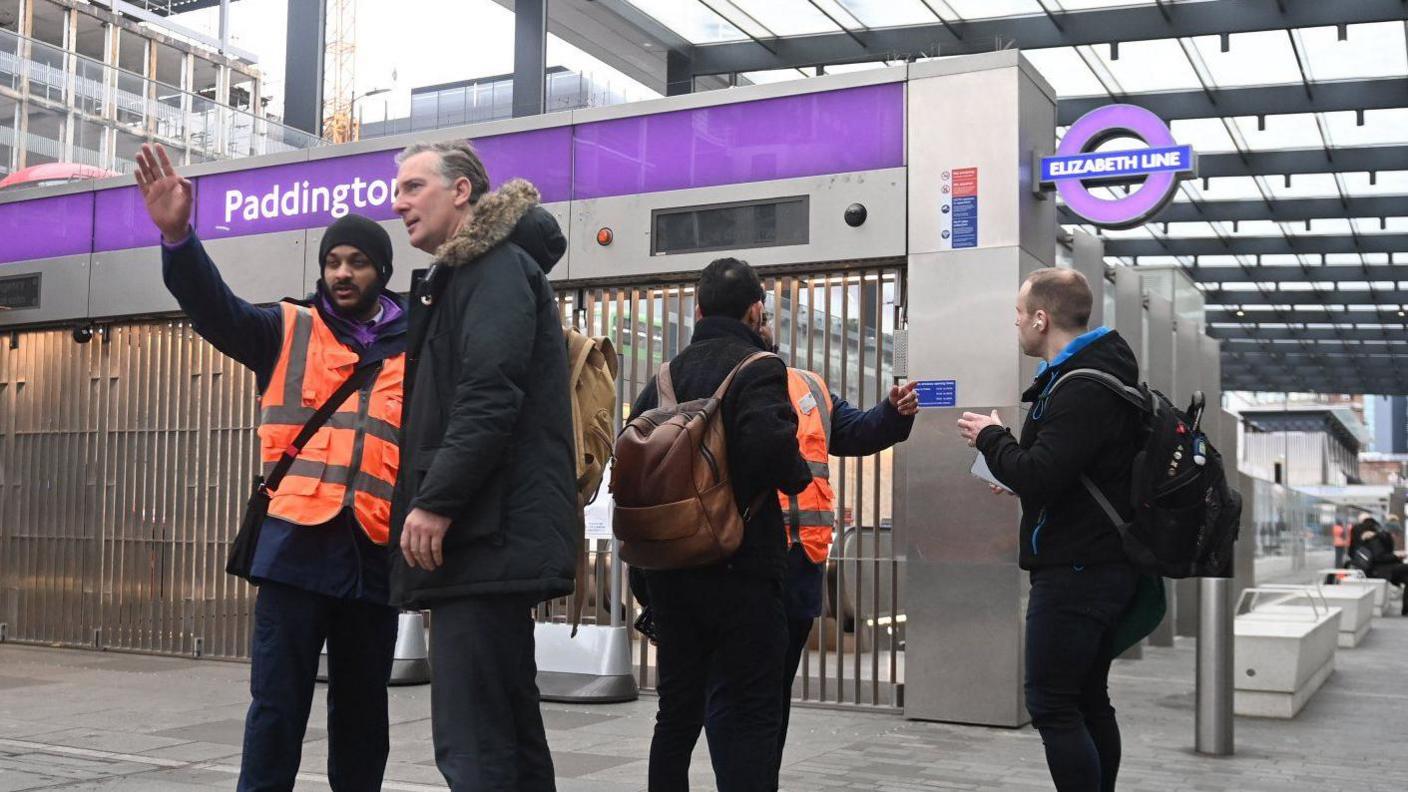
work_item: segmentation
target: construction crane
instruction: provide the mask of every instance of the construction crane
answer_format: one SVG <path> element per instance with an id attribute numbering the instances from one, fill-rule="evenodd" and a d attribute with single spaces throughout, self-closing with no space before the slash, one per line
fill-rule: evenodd
<path id="1" fill-rule="evenodd" d="M 349 142 L 359 138 L 359 128 L 353 113 L 355 94 L 356 26 L 357 0 L 328 0 L 328 23 L 325 56 L 326 73 L 324 86 L 323 125 L 323 138 L 334 144 Z"/>

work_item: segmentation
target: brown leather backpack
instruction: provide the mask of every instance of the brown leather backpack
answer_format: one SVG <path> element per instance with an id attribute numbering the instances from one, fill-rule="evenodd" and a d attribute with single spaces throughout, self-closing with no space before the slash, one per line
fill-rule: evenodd
<path id="1" fill-rule="evenodd" d="M 621 543 L 621 558 L 630 564 L 646 570 L 667 570 L 703 566 L 728 559 L 739 547 L 749 513 L 741 513 L 731 486 L 721 405 L 723 397 L 739 371 L 756 361 L 777 356 L 760 351 L 740 361 L 711 396 L 677 404 L 667 364 L 662 366 L 657 381 L 659 406 L 640 415 L 626 425 L 616 440 L 611 485 L 614 500 L 613 531 Z"/>

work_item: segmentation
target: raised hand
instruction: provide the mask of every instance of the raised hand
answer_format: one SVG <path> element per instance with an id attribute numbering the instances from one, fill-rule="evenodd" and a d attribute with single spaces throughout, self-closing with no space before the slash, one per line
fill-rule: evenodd
<path id="1" fill-rule="evenodd" d="M 893 386 L 890 391 L 888 399 L 891 403 L 902 416 L 913 416 L 919 411 L 918 395 L 914 392 L 919 381 L 912 381 L 906 384 Z"/>
<path id="2" fill-rule="evenodd" d="M 190 181 L 176 173 L 166 151 L 162 145 L 143 144 L 137 156 L 136 179 L 142 194 L 148 214 L 161 232 L 164 240 L 169 243 L 179 242 L 188 235 L 193 203 L 193 194 Z"/>

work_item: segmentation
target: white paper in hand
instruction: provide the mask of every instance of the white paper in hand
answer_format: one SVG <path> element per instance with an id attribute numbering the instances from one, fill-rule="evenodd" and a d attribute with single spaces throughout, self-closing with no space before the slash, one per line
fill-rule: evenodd
<path id="1" fill-rule="evenodd" d="M 976 457 L 970 470 L 971 474 L 978 478 L 1007 492 L 1012 493 L 1011 489 L 997 479 L 988 466 L 984 455 L 980 452 Z"/>

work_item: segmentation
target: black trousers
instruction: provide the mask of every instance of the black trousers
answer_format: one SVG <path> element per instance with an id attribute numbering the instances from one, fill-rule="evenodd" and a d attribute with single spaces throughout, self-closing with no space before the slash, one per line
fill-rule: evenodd
<path id="1" fill-rule="evenodd" d="M 334 792 L 379 791 L 389 750 L 387 702 L 387 686 L 391 671 L 397 627 L 397 608 L 331 597 L 267 581 L 259 586 L 256 602 L 250 689 L 253 699 L 246 718 L 238 792 L 288 792 L 294 789 L 323 640 L 328 645 L 328 774 Z"/>
<path id="2" fill-rule="evenodd" d="M 1048 767 L 1058 792 L 1112 792 L 1121 760 L 1121 737 L 1108 694 L 1108 674 L 1113 659 L 1112 632 L 1134 597 L 1138 573 L 1125 563 L 1083 567 L 1061 566 L 1033 570 L 1026 622 L 1026 705 L 1044 744 Z"/>
<path id="3" fill-rule="evenodd" d="M 453 792 L 475 792 L 491 790 L 554 791 L 554 771 L 540 710 L 536 676 L 533 609 L 536 600 L 519 596 L 487 596 L 456 599 L 434 604 L 431 609 L 432 727 L 437 766 Z"/>
<path id="4" fill-rule="evenodd" d="M 779 789 L 779 776 L 789 724 L 793 685 L 807 641 L 816 619 L 823 611 L 823 590 L 825 566 L 811 561 L 801 544 L 793 544 L 789 549 L 786 580 L 784 586 L 784 603 L 787 627 L 787 641 L 785 650 L 781 696 L 781 718 L 771 789 Z"/>
<path id="5" fill-rule="evenodd" d="M 1375 566 L 1368 577 L 1387 580 L 1391 585 L 1403 587 L 1408 585 L 1408 564 L 1400 563 L 1382 564 Z M 1405 590 L 1401 611 L 1401 615 L 1408 616 L 1408 590 Z"/>
<path id="6" fill-rule="evenodd" d="M 686 792 L 689 788 L 688 772 L 691 755 L 702 727 L 706 735 L 717 787 L 720 792 L 762 792 L 771 789 L 776 767 L 776 749 L 781 718 L 779 690 L 782 683 L 787 628 L 779 583 L 711 569 L 649 574 L 649 587 L 658 633 L 658 710 L 649 763 L 650 792 Z"/>

